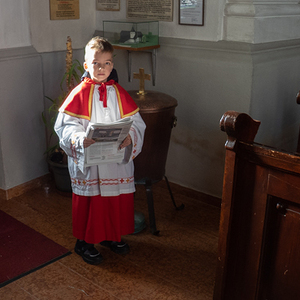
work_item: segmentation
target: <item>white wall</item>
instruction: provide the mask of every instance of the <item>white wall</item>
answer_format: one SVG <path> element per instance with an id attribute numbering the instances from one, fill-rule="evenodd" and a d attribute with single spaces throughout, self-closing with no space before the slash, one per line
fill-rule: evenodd
<path id="1" fill-rule="evenodd" d="M 95 29 L 96 9 L 95 1 L 87 0 L 80 0 L 80 19 L 76 20 L 50 20 L 50 9 L 49 0 L 0 0 L 0 49 L 19 47 L 23 47 L 32 45 L 38 52 L 47 52 L 64 50 L 67 36 L 71 36 L 73 40 L 73 47 L 76 49 L 83 48 L 88 40 L 92 37 Z"/>
<path id="2" fill-rule="evenodd" d="M 249 113 L 252 117 L 262 121 L 255 141 L 292 152 L 295 152 L 297 148 L 297 141 L 299 132 L 300 118 L 300 107 L 296 102 L 296 96 L 300 88 L 300 71 L 299 40 L 292 40 L 294 41 L 275 43 L 276 47 L 271 43 L 267 43 L 258 47 L 258 55 L 253 56 L 253 74 L 251 104 Z"/>
<path id="3" fill-rule="evenodd" d="M 44 155 L 46 143 L 44 126 L 42 120 L 41 115 L 44 108 L 42 74 L 42 64 L 40 56 L 33 47 L 23 47 L 4 49 L 0 50 L 0 68 L 4 78 L 0 82 L 0 134 L 1 140 L 0 147 L 0 188 L 6 190 L 44 175 L 48 172 L 47 166 Z"/>
<path id="4" fill-rule="evenodd" d="M 92 37 L 95 27 L 95 1 L 87 0 L 80 0 L 80 19 L 70 20 L 50 20 L 50 9 L 48 0 L 29 0 L 30 4 L 30 30 L 32 38 L 32 44 L 38 52 L 49 52 L 63 50 L 65 49 L 67 36 L 71 36 L 73 44 L 73 48 L 76 49 L 83 48 L 88 41 Z"/>
<path id="5" fill-rule="evenodd" d="M 300 82 L 299 60 L 300 54 L 299 50 L 300 24 L 299 5 L 297 1 L 277 0 L 249 0 L 205 1 L 205 27 L 178 25 L 178 0 L 174 1 L 175 12 L 173 22 L 159 22 L 161 47 L 158 49 L 156 86 L 151 86 L 150 82 L 146 82 L 146 89 L 155 90 L 169 94 L 177 99 L 179 104 L 175 112 L 178 117 L 178 126 L 173 129 L 166 171 L 170 180 L 215 196 L 221 196 L 225 134 L 219 130 L 219 120 L 224 112 L 232 110 L 248 113 L 262 122 L 257 138 L 258 142 L 295 152 L 297 142 L 300 114 L 294 98 L 298 90 L 297 81 Z M 116 67 L 119 71 L 121 84 L 129 90 L 138 88 L 138 82 L 134 80 L 130 84 L 127 80 L 127 55 L 119 50 L 116 57 Z M 123 1 L 120 12 L 97 12 L 97 29 L 102 30 L 102 20 L 113 19 L 126 19 L 126 5 Z M 140 67 L 144 68 L 146 73 L 151 73 L 150 55 L 134 53 L 132 71 L 136 73 Z"/>
<path id="6" fill-rule="evenodd" d="M 300 20 L 300 5 L 298 1 L 280 0 L 227 0 L 205 1 L 204 10 L 204 26 L 187 26 L 178 24 L 178 0 L 174 0 L 174 13 L 172 22 L 160 22 L 160 37 L 213 41 L 224 40 L 254 43 L 263 43 L 273 41 L 287 40 L 300 38 L 299 24 Z M 119 12 L 110 12 L 96 11 L 94 0 L 80 0 L 80 20 L 50 20 L 49 1 L 31 0 L 0 0 L 1 9 L 0 14 L 0 49 L 33 45 L 38 52 L 46 52 L 64 50 L 66 36 L 71 36 L 73 40 L 73 45 L 75 49 L 83 48 L 86 42 L 92 35 L 94 30 L 103 30 L 102 20 L 110 19 L 126 19 L 126 0 L 120 0 L 121 8 Z"/>
<path id="7" fill-rule="evenodd" d="M 276 41 L 296 39 L 300 38 L 300 32 L 299 28 L 300 18 L 300 6 L 299 1 L 281 0 L 227 0 L 226 2 L 224 13 L 224 22 L 223 39 L 230 41 L 238 41 L 252 43 L 263 43 Z"/>
<path id="8" fill-rule="evenodd" d="M 300 6 L 299 1 L 281 0 L 224 0 L 204 1 L 204 26 L 190 26 L 178 24 L 178 0 L 174 0 L 174 14 L 172 22 L 160 22 L 160 29 L 159 33 L 161 37 L 169 37 L 173 38 L 198 40 L 213 41 L 223 40 L 244 42 L 251 43 L 262 43 L 276 41 L 296 39 L 300 38 L 300 32 L 299 28 L 300 18 Z M 121 1 L 121 10 L 118 12 L 104 12 L 98 11 L 96 14 L 96 29 L 103 30 L 103 20 L 122 19 L 126 19 L 126 1 Z"/>
<path id="9" fill-rule="evenodd" d="M 0 0 L 0 49 L 6 48 L 21 47 L 30 46 L 31 44 L 29 26 L 29 0 L 9 0 L 11 1 L 4 0 Z"/>
<path id="10" fill-rule="evenodd" d="M 162 37 L 170 37 L 186 39 L 201 40 L 216 41 L 221 39 L 222 33 L 222 18 L 225 2 L 224 0 L 205 1 L 204 12 L 204 22 L 205 26 L 197 26 L 179 25 L 178 22 L 179 18 L 178 14 L 179 0 L 173 0 L 174 5 L 173 22 L 165 22 L 161 21 L 159 24 L 160 27 L 159 34 Z M 96 11 L 96 30 L 103 30 L 103 20 L 120 19 L 126 19 L 126 0 L 120 0 L 120 11 L 116 12 Z"/>

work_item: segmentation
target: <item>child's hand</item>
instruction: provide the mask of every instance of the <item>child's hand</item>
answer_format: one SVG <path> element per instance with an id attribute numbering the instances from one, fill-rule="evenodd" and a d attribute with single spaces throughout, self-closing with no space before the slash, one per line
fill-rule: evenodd
<path id="1" fill-rule="evenodd" d="M 85 148 L 86 148 L 95 143 L 96 142 L 92 139 L 85 138 L 83 142 L 84 149 Z"/>
<path id="2" fill-rule="evenodd" d="M 128 134 L 127 136 L 120 145 L 119 147 L 119 151 L 120 150 L 126 147 L 131 144 L 132 144 L 132 141 L 130 135 Z"/>

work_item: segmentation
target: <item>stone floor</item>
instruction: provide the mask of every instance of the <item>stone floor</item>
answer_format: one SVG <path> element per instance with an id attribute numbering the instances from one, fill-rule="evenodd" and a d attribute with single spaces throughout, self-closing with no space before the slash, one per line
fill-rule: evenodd
<path id="1" fill-rule="evenodd" d="M 171 186 L 177 206 L 184 203 L 185 207 L 182 211 L 175 210 L 165 183 L 162 181 L 153 185 L 153 191 L 157 229 L 161 232 L 158 236 L 151 234 L 149 227 L 147 204 L 144 186 L 138 184 L 135 199 L 135 210 L 145 215 L 147 227 L 140 233 L 123 237 L 131 247 L 130 253 L 125 256 L 120 256 L 99 245 L 95 246 L 101 251 L 105 261 L 97 266 L 87 265 L 73 250 L 75 239 L 72 235 L 71 216 L 71 196 L 58 193 L 54 186 L 44 186 L 23 195 L 10 200 L 0 201 L 1 209 L 12 216 L 70 250 L 72 254 L 9 284 L 0 289 L 0 300 L 36 300 L 47 299 L 51 300 L 66 299 L 74 300 L 81 299 L 161 299 L 211 300 L 213 295 L 220 210 L 218 203 L 219 199 L 210 197 L 173 184 Z"/>

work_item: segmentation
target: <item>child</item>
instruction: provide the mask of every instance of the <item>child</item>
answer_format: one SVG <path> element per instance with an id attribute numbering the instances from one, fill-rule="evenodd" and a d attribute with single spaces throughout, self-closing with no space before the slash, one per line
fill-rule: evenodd
<path id="1" fill-rule="evenodd" d="M 144 137 L 145 125 L 139 113 L 138 107 L 126 91 L 114 80 L 106 81 L 113 69 L 113 46 L 106 40 L 96 36 L 85 46 L 85 58 L 84 67 L 91 77 L 85 78 L 78 86 L 74 88 L 61 107 L 55 125 L 55 130 L 59 138 L 61 147 L 68 156 L 68 164 L 72 185 L 72 208 L 73 234 L 77 239 L 74 251 L 90 264 L 99 264 L 104 258 L 93 245 L 97 243 L 107 246 L 113 251 L 120 254 L 128 253 L 130 247 L 121 239 L 121 235 L 134 233 L 134 169 L 133 160 L 141 151 Z M 97 165 L 85 167 L 84 162 L 85 149 L 95 142 L 85 137 L 87 127 L 90 122 L 97 123 L 109 123 L 125 117 L 131 117 L 133 121 L 129 134 L 120 145 L 120 149 L 125 147 L 125 156 L 129 158 L 129 162 L 121 164 L 114 163 Z"/>

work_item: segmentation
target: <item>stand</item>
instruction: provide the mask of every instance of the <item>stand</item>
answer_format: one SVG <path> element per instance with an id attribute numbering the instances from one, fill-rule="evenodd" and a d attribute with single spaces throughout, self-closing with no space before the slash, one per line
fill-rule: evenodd
<path id="1" fill-rule="evenodd" d="M 144 179 L 134 182 L 137 184 L 143 184 L 145 187 L 147 200 L 149 219 L 149 224 L 151 232 L 154 235 L 158 235 L 160 231 L 156 229 L 156 223 L 154 207 L 153 195 L 152 186 L 153 183 L 157 183 L 159 181 L 153 181 L 150 179 Z M 164 176 L 170 196 L 173 204 L 176 210 L 182 210 L 184 207 L 184 203 L 179 206 L 176 205 L 170 186 L 169 182 L 166 176 Z"/>
<path id="2" fill-rule="evenodd" d="M 157 50 L 160 46 L 161 45 L 156 45 L 152 46 L 135 48 L 126 46 L 113 45 L 114 49 L 127 50 L 128 54 L 128 81 L 131 82 L 132 80 L 131 72 L 132 60 L 132 53 L 135 52 L 142 52 L 149 53 L 151 54 L 152 64 L 152 82 L 153 86 L 155 86 L 156 72 L 156 62 Z"/>

